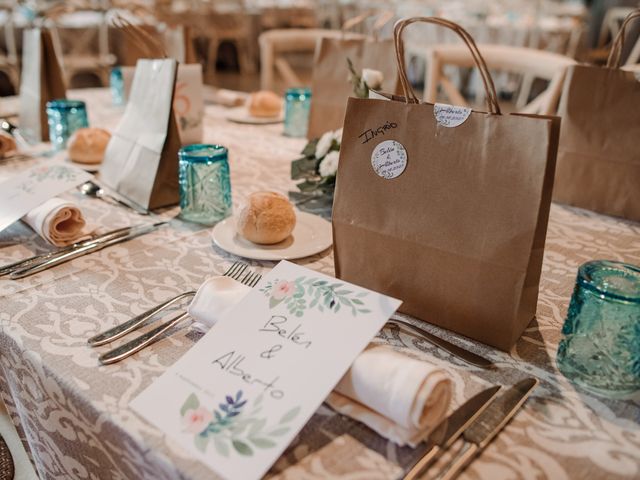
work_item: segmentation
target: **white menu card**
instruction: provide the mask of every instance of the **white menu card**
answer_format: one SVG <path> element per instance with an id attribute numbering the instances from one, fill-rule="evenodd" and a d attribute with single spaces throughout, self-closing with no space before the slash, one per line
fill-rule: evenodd
<path id="1" fill-rule="evenodd" d="M 46 201 L 91 179 L 93 176 L 80 168 L 70 165 L 52 163 L 33 167 L 0 183 L 0 231 L 5 229 L 30 211 Z"/>
<path id="2" fill-rule="evenodd" d="M 357 357 L 400 305 L 400 301 L 283 261 L 276 266 L 255 288 L 175 364 L 132 401 L 131 408 L 161 430 L 174 441 L 226 479 L 257 479 L 265 474 L 317 409 Z"/>

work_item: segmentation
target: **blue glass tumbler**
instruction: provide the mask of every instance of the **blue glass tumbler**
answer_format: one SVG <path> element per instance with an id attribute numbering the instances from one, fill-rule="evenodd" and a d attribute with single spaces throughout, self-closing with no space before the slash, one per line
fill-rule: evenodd
<path id="1" fill-rule="evenodd" d="M 179 149 L 179 173 L 181 217 L 186 220 L 198 223 L 212 225 L 231 215 L 232 203 L 230 177 L 228 158 L 228 151 L 225 147 L 218 145 L 194 144 Z"/>
<path id="2" fill-rule="evenodd" d="M 121 106 L 125 104 L 124 81 L 122 71 L 122 69 L 118 66 L 111 68 L 110 77 L 110 88 L 112 99 L 112 104 L 115 106 Z"/>
<path id="3" fill-rule="evenodd" d="M 48 120 L 49 135 L 50 141 L 55 151 L 65 150 L 68 140 L 75 131 L 81 128 L 85 128 L 89 126 L 85 102 L 77 100 L 58 99 L 47 102 L 46 109 Z"/>
<path id="4" fill-rule="evenodd" d="M 599 260 L 588 262 L 579 268 L 575 286 L 562 332 L 564 336 L 559 345 L 557 363 L 560 370 L 568 379 L 589 392 L 612 398 L 625 398 L 640 390 L 640 268 L 626 263 Z"/>
<path id="5" fill-rule="evenodd" d="M 291 137 L 306 137 L 308 128 L 310 108 L 311 104 L 311 90 L 308 88 L 289 88 L 285 94 L 285 108 L 284 131 L 284 135 Z"/>

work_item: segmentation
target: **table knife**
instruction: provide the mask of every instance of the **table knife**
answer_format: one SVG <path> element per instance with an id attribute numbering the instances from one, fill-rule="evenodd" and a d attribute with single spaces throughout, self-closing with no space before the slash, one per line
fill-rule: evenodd
<path id="1" fill-rule="evenodd" d="M 437 336 L 432 334 L 421 328 L 405 320 L 393 316 L 387 323 L 394 323 L 402 327 L 408 328 L 420 334 L 427 341 L 468 363 L 479 367 L 488 369 L 494 367 L 493 362 L 483 357 L 451 343 Z"/>
<path id="2" fill-rule="evenodd" d="M 467 401 L 439 424 L 429 436 L 428 440 L 415 448 L 423 451 L 424 455 L 420 457 L 411 465 L 405 469 L 402 478 L 405 480 L 412 480 L 419 477 L 434 461 L 439 454 L 451 446 L 459 437 L 463 432 L 491 403 L 500 389 L 500 386 L 493 386 L 480 392 Z"/>
<path id="3" fill-rule="evenodd" d="M 0 277 L 11 273 L 17 270 L 22 269 L 48 259 L 74 250 L 80 247 L 91 244 L 101 243 L 120 236 L 123 236 L 129 233 L 133 227 L 126 227 L 114 230 L 101 235 L 90 238 L 56 250 L 40 254 L 0 267 Z"/>
<path id="4" fill-rule="evenodd" d="M 129 233 L 125 235 L 115 237 L 103 242 L 84 245 L 73 250 L 48 259 L 44 261 L 13 272 L 9 275 L 11 279 L 19 279 L 37 273 L 79 257 L 98 251 L 110 246 L 127 241 L 150 232 L 167 223 L 163 221 L 152 224 L 133 227 Z"/>
<path id="5" fill-rule="evenodd" d="M 528 378 L 513 386 L 491 404 L 463 433 L 463 437 L 466 442 L 462 449 L 437 478 L 437 480 L 451 480 L 457 477 L 466 467 L 495 437 L 515 414 L 524 403 L 538 384 L 538 380 L 534 378 Z"/>

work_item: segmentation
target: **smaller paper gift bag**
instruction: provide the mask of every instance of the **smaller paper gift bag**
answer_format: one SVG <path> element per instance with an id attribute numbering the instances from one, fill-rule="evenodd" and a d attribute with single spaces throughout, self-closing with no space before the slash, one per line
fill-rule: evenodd
<path id="1" fill-rule="evenodd" d="M 640 9 L 627 17 L 614 41 L 606 67 L 578 65 L 569 68 L 560 102 L 558 114 L 563 117 L 553 199 L 558 202 L 568 204 L 602 213 L 640 221 L 640 147 L 638 143 L 640 136 L 640 81 L 633 72 L 620 70 L 620 58 L 627 28 L 632 20 L 640 21 Z"/>
<path id="2" fill-rule="evenodd" d="M 103 164 L 100 171 L 100 177 L 105 184 L 130 200 L 147 209 L 152 209 L 176 204 L 179 200 L 178 175 L 178 151 L 180 147 L 180 139 L 176 120 L 172 106 L 176 80 L 177 62 L 173 59 L 140 59 L 136 68 L 130 96 L 123 117 L 114 132 L 106 150 Z"/>
<path id="3" fill-rule="evenodd" d="M 20 131 L 24 138 L 31 143 L 36 143 L 42 141 L 49 141 L 48 121 L 46 111 L 46 103 L 51 100 L 65 98 L 66 91 L 61 67 L 55 51 L 50 31 L 44 28 L 33 28 L 24 30 L 23 38 L 22 69 L 20 91 Z"/>
<path id="4" fill-rule="evenodd" d="M 186 145 L 202 142 L 204 111 L 204 98 L 202 66 L 198 64 L 178 64 L 178 70 L 173 105 L 178 126 L 181 144 Z M 134 75 L 135 67 L 122 67 L 125 101 L 129 98 Z"/>
<path id="5" fill-rule="evenodd" d="M 559 131 L 559 118 L 532 115 L 502 114 L 490 73 L 473 39 L 459 25 L 442 19 L 419 17 L 399 21 L 395 27 L 396 56 L 404 97 L 385 94 L 386 100 L 349 98 L 342 139 L 332 218 L 336 274 L 340 278 L 403 300 L 401 311 L 504 350 L 510 349 L 535 315 L 553 182 Z M 470 111 L 456 122 L 447 122 L 433 104 L 419 102 L 410 86 L 405 70 L 401 34 L 404 27 L 415 22 L 431 23 L 451 29 L 465 41 L 479 70 L 488 100 L 489 113 Z"/>
<path id="6" fill-rule="evenodd" d="M 370 37 L 344 33 L 347 29 L 364 20 L 369 15 L 362 15 L 348 21 L 343 25 L 343 34 L 339 37 L 323 37 L 319 40 L 315 51 L 312 78 L 312 97 L 307 137 L 311 139 L 316 138 L 329 131 L 342 128 L 348 98 L 354 94 L 350 76 L 348 61 L 351 61 L 358 76 L 364 68 L 382 72 L 383 79 L 381 87 L 383 91 L 396 92 L 398 81 L 397 67 L 394 57 L 394 44 L 392 39 L 378 39 L 376 33 L 391 18 L 383 13 L 374 26 L 374 35 Z"/>

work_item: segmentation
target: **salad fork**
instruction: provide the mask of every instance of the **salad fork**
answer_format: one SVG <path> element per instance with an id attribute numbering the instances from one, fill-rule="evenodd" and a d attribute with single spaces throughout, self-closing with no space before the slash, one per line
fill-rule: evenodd
<path id="1" fill-rule="evenodd" d="M 148 310 L 117 326 L 96 335 L 88 339 L 89 345 L 93 347 L 104 345 L 118 339 L 139 328 L 149 319 L 183 299 L 195 296 L 196 292 L 194 289 L 180 294 Z M 241 280 L 243 274 L 247 270 L 248 265 L 242 262 L 234 262 L 230 268 L 222 276 L 227 276 L 235 280 Z"/>

